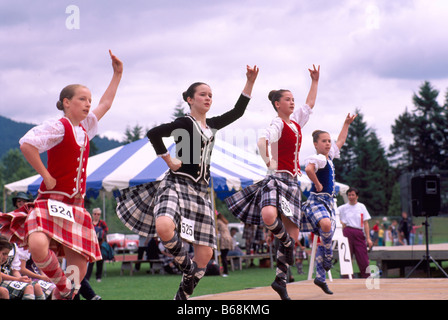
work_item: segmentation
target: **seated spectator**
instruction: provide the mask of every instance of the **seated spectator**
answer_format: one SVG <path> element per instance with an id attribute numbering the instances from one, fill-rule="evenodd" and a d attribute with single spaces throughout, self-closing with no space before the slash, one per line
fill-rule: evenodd
<path id="1" fill-rule="evenodd" d="M 41 273 L 31 258 L 29 251 L 19 247 L 17 247 L 17 251 L 20 262 L 20 275 L 26 276 L 30 278 L 34 287 L 36 300 L 44 300 L 51 296 L 52 291 L 54 290 L 55 286 L 48 277 Z"/>
<path id="2" fill-rule="evenodd" d="M 20 275 L 21 264 L 18 256 L 17 247 L 18 246 L 11 244 L 9 248 L 6 243 L 9 243 L 6 238 L 0 236 L 0 248 L 2 248 L 2 263 L 0 266 L 0 276 L 1 278 L 0 287 L 7 289 L 9 295 L 9 299 L 14 300 L 35 300 L 34 288 L 29 277 Z M 2 296 L 6 295 L 4 289 L 2 289 Z"/>
<path id="3" fill-rule="evenodd" d="M 238 243 L 236 239 L 236 233 L 238 233 L 238 229 L 236 228 L 231 228 L 230 233 L 233 243 L 233 248 L 228 252 L 228 256 L 240 256 L 244 255 L 244 253 L 240 247 L 239 248 Z"/>

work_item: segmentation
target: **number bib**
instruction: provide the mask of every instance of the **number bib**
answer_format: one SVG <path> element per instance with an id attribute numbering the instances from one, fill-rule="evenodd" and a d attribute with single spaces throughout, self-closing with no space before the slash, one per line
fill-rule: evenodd
<path id="1" fill-rule="evenodd" d="M 47 282 L 43 280 L 39 280 L 38 283 L 43 290 L 45 291 L 51 288 L 54 284 L 50 282 Z"/>
<path id="2" fill-rule="evenodd" d="M 185 240 L 193 242 L 195 240 L 194 235 L 194 231 L 195 221 L 182 217 L 181 224 L 181 228 L 180 232 L 181 238 L 185 239 Z"/>
<path id="3" fill-rule="evenodd" d="M 48 206 L 49 214 L 54 217 L 58 217 L 61 218 L 74 222 L 73 207 L 65 204 L 59 201 L 48 199 Z"/>
<path id="4" fill-rule="evenodd" d="M 287 216 L 292 217 L 293 215 L 293 213 L 290 207 L 289 203 L 285 197 L 283 196 L 281 196 L 281 198 L 280 203 L 282 212 Z"/>
<path id="5" fill-rule="evenodd" d="M 16 281 L 11 281 L 13 282 L 10 282 L 9 286 L 14 289 L 17 290 L 21 291 L 22 290 L 28 285 L 28 283 Z"/>

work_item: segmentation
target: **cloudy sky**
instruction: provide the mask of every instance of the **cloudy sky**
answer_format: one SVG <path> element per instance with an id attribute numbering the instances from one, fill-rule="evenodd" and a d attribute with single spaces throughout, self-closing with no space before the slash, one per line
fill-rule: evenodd
<path id="1" fill-rule="evenodd" d="M 440 92 L 441 102 L 448 88 L 448 47 L 447 34 L 448 0 L 374 0 L 366 1 L 344 0 L 133 0 L 59 1 L 37 0 L 0 0 L 0 115 L 19 121 L 37 124 L 60 115 L 55 106 L 60 91 L 66 84 L 81 83 L 91 88 L 95 107 L 111 78 L 112 72 L 108 50 L 112 50 L 124 63 L 125 70 L 112 110 L 100 121 L 100 135 L 122 139 L 125 128 L 137 125 L 147 128 L 170 120 L 174 109 L 181 101 L 181 94 L 194 81 L 204 81 L 212 87 L 214 98 L 210 116 L 217 115 L 233 107 L 244 85 L 246 65 L 258 65 L 260 71 L 248 109 L 243 118 L 220 133 L 226 141 L 246 139 L 250 144 L 275 115 L 266 94 L 272 89 L 287 88 L 293 92 L 297 104 L 304 103 L 310 84 L 309 69 L 313 64 L 322 66 L 318 98 L 312 118 L 303 129 L 302 159 L 313 151 L 310 135 L 314 129 L 327 130 L 336 138 L 346 114 L 359 108 L 369 126 L 375 129 L 386 149 L 392 141 L 391 126 L 406 107 L 412 109 L 412 96 L 426 79 Z"/>

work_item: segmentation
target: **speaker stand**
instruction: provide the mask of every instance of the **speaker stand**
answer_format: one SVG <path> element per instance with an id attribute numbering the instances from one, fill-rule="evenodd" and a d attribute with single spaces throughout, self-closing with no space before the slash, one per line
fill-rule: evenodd
<path id="1" fill-rule="evenodd" d="M 410 272 L 405 278 L 409 278 L 412 273 L 418 268 L 420 264 L 426 261 L 427 273 L 428 278 L 432 277 L 431 276 L 430 265 L 430 260 L 434 263 L 439 270 L 448 278 L 448 275 L 444 270 L 433 258 L 429 253 L 428 229 L 429 224 L 428 221 L 428 215 L 426 215 L 426 220 L 423 224 L 425 225 L 426 248 L 426 253 L 413 269 Z"/>

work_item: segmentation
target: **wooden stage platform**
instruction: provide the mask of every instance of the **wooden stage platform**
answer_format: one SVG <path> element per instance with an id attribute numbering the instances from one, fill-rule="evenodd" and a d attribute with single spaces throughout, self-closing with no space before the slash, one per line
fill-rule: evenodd
<path id="1" fill-rule="evenodd" d="M 310 280 L 291 283 L 287 285 L 289 295 L 292 300 L 448 300 L 448 278 L 414 278 L 404 279 L 400 278 L 390 279 L 377 279 L 376 288 L 372 279 L 366 286 L 366 279 L 335 279 L 327 284 L 334 293 L 333 295 L 327 295 Z M 272 290 L 270 286 L 230 292 L 194 297 L 189 298 L 192 300 L 279 300 L 278 294 Z"/>
<path id="2" fill-rule="evenodd" d="M 412 246 L 374 247 L 369 254 L 370 264 L 378 266 L 382 273 L 381 278 L 371 279 L 339 279 L 335 278 L 331 281 L 327 280 L 329 287 L 335 294 L 327 295 L 310 280 L 296 282 L 288 284 L 288 293 L 292 300 L 448 300 L 448 278 L 432 266 L 431 277 L 427 277 L 427 273 L 419 269 L 412 273 L 411 277 L 404 278 L 418 263 L 426 254 L 426 245 L 414 245 Z M 238 291 L 195 297 L 191 297 L 194 300 L 279 300 L 279 296 L 269 285 L 265 287 L 252 288 Z M 441 265 L 441 261 L 448 261 L 448 243 L 442 244 L 433 244 L 429 246 L 429 254 Z M 390 278 L 386 277 L 391 274 L 392 269 L 399 269 L 401 277 Z M 421 263 L 422 268 L 426 268 L 426 263 Z"/>
<path id="3" fill-rule="evenodd" d="M 406 245 L 404 246 L 392 246 L 390 247 L 380 246 L 373 247 L 369 255 L 370 263 L 373 264 L 375 263 L 382 272 L 382 277 L 388 277 L 390 269 L 399 269 L 401 278 L 407 276 L 407 273 L 413 269 L 426 254 L 426 245 Z M 429 255 L 439 264 L 444 261 L 448 261 L 448 243 L 444 243 L 440 244 L 429 244 Z M 426 268 L 426 262 L 421 264 L 421 267 Z"/>

